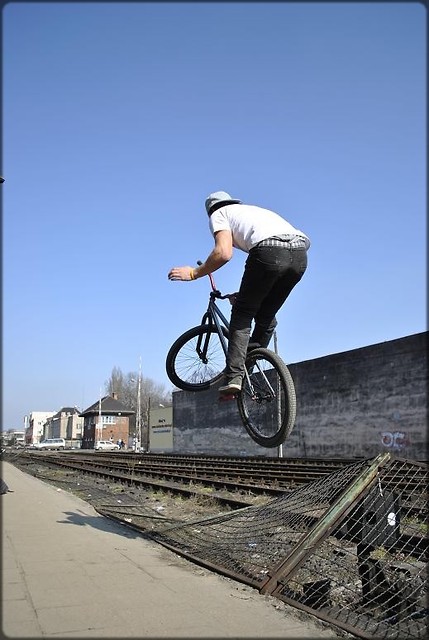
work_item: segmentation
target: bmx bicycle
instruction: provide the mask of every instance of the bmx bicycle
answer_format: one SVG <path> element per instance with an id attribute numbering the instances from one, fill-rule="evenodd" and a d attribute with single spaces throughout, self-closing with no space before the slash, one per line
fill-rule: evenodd
<path id="1" fill-rule="evenodd" d="M 247 353 L 242 390 L 235 395 L 241 420 L 250 437 L 261 446 L 271 448 L 279 446 L 283 443 L 293 429 L 296 415 L 296 398 L 293 380 L 287 367 L 278 354 L 269 349 L 250 344 Z M 218 306 L 216 300 L 230 299 L 231 294 L 222 295 L 216 288 L 212 274 L 209 274 L 211 288 L 208 307 L 202 318 L 200 325 L 193 327 L 177 338 L 169 350 L 166 359 L 166 372 L 172 383 L 182 390 L 196 392 L 210 389 L 222 380 L 227 350 L 229 323 Z"/>

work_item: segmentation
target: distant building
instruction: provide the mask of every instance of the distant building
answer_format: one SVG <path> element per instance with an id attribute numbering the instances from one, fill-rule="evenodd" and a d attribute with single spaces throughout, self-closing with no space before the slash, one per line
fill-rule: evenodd
<path id="1" fill-rule="evenodd" d="M 45 438 L 63 438 L 72 446 L 76 443 L 80 444 L 82 440 L 84 419 L 80 414 L 80 410 L 76 407 L 63 407 L 56 413 L 46 421 L 44 436 Z"/>
<path id="2" fill-rule="evenodd" d="M 29 414 L 28 425 L 25 431 L 25 443 L 26 445 L 39 443 L 44 437 L 44 429 L 46 421 L 56 413 L 53 411 L 34 411 Z"/>
<path id="3" fill-rule="evenodd" d="M 83 418 L 83 426 L 82 449 L 93 449 L 97 440 L 112 440 L 115 442 L 121 440 L 128 444 L 130 434 L 129 431 L 129 418 L 134 415 L 134 411 L 130 409 L 116 398 L 115 393 L 104 397 L 98 400 L 79 415 Z"/>
<path id="4" fill-rule="evenodd" d="M 25 442 L 25 432 L 22 430 L 9 429 L 1 434 L 1 439 L 3 444 L 11 446 L 24 446 Z"/>

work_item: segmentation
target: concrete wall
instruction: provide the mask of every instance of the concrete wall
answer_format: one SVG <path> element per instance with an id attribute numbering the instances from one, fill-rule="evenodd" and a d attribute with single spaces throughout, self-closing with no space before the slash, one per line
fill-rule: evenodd
<path id="1" fill-rule="evenodd" d="M 427 460 L 427 387 L 428 383 L 427 342 L 428 331 L 406 337 L 316 359 L 288 365 L 295 383 L 297 398 L 297 419 L 293 432 L 283 446 L 283 457 L 370 457 L 387 450 L 401 457 L 419 460 Z M 252 455 L 277 456 L 279 451 L 260 447 L 251 440 L 241 423 L 235 401 L 218 401 L 217 388 L 206 392 L 194 393 L 179 391 L 173 394 L 174 453 L 204 453 L 220 455 Z"/>

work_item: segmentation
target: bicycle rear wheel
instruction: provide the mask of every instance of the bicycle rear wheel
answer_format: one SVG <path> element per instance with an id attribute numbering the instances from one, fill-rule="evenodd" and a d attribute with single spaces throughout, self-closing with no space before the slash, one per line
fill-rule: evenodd
<path id="1" fill-rule="evenodd" d="M 241 418 L 246 429 L 253 440 L 261 446 L 270 448 L 278 446 L 283 443 L 292 430 L 295 422 L 296 414 L 296 398 L 293 380 L 288 369 L 280 357 L 270 350 L 263 348 L 258 348 L 251 351 L 246 360 L 246 367 L 248 374 L 244 379 L 241 393 L 236 397 Z"/>
<path id="2" fill-rule="evenodd" d="M 172 345 L 167 355 L 166 362 L 166 371 L 171 382 L 179 388 L 186 391 L 198 391 L 207 390 L 221 379 L 225 365 L 225 356 L 220 339 L 219 334 L 208 325 L 200 325 L 189 330 L 179 337 Z M 223 334 L 227 339 L 227 331 L 223 328 Z"/>

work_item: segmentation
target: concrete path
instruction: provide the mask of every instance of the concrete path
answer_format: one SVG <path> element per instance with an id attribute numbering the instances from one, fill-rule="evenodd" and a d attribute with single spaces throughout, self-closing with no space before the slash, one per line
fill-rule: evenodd
<path id="1" fill-rule="evenodd" d="M 2 463 L 1 473 L 11 492 L 0 496 L 2 515 L 2 633 L 9 638 L 279 638 L 337 638 L 337 633 L 273 598 L 263 596 L 253 589 L 203 569 L 101 516 L 84 501 L 22 472 L 9 463 Z"/>

